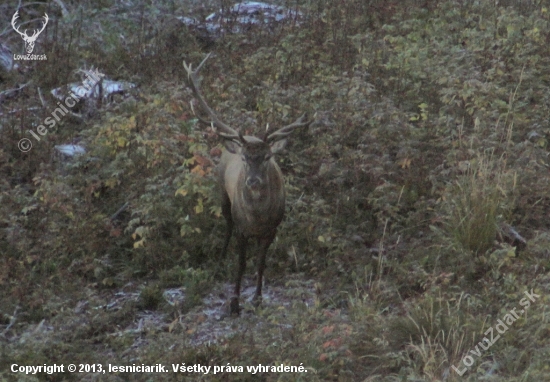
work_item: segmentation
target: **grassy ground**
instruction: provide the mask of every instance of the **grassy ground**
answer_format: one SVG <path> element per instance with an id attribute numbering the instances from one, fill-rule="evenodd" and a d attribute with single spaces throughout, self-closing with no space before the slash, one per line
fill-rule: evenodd
<path id="1" fill-rule="evenodd" d="M 50 21 L 34 48 L 48 60 L 20 62 L 14 70 L 0 70 L 0 380 L 97 381 L 194 380 L 217 381 L 550 381 L 549 273 L 550 251 L 548 148 L 550 109 L 550 4 L 546 1 L 473 2 L 469 1 L 280 1 L 281 5 L 302 10 L 304 21 L 267 32 L 261 29 L 209 40 L 188 29 L 175 16 L 201 15 L 231 3 L 223 1 L 201 5 L 138 1 L 128 2 L 99 1 L 27 4 L 20 12 L 22 22 L 49 15 Z M 263 125 L 282 126 L 306 111 L 316 119 L 307 131 L 296 131 L 278 161 L 286 177 L 287 213 L 268 255 L 264 301 L 256 310 L 249 301 L 254 285 L 255 257 L 250 255 L 242 298 L 245 309 L 237 319 L 225 315 L 236 263 L 234 255 L 220 262 L 224 228 L 213 171 L 221 146 L 214 132 L 197 124 L 189 105 L 193 97 L 181 62 L 198 64 L 208 52 L 215 52 L 201 72 L 203 93 L 224 121 L 249 133 L 260 133 Z M 53 113 L 56 103 L 49 90 L 80 79 L 75 70 L 96 67 L 110 79 L 135 83 L 138 87 L 120 96 L 76 106 L 24 154 L 16 145 Z M 20 54 L 24 43 L 9 25 L 16 3 L 0 6 L 6 31 L 0 42 Z M 87 154 L 71 159 L 55 155 L 55 146 L 73 141 L 86 145 Z M 11 372 L 13 366 L 65 365 L 64 372 L 29 374 Z M 163 365 L 166 372 L 123 373 L 108 366 Z M 281 372 L 281 365 L 305 368 L 297 372 Z M 68 364 L 83 365 L 80 373 L 67 372 Z M 209 371 L 185 371 L 181 368 L 200 365 Z M 246 370 L 261 365 L 276 369 Z"/>

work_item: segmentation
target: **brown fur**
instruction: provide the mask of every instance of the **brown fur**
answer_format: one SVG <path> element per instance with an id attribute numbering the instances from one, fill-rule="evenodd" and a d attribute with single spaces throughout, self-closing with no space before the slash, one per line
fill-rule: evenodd
<path id="1" fill-rule="evenodd" d="M 218 167 L 218 173 L 222 191 L 222 210 L 227 223 L 226 239 L 222 253 L 222 257 L 226 256 L 227 247 L 234 228 L 237 238 L 237 247 L 239 255 L 239 262 L 234 294 L 231 305 L 231 313 L 238 313 L 239 307 L 238 300 L 240 293 L 241 282 L 246 266 L 246 250 L 249 238 L 256 238 L 260 245 L 258 257 L 258 277 L 254 300 L 258 302 L 261 296 L 263 272 L 265 268 L 267 249 L 275 237 L 277 229 L 284 215 L 285 203 L 285 197 L 284 182 L 282 173 L 272 156 L 271 147 L 266 143 L 254 137 L 248 136 L 244 138 L 250 144 L 244 144 L 235 154 L 227 150 L 222 154 L 221 162 Z M 250 167 L 242 157 L 249 154 L 258 156 L 257 163 L 262 170 L 258 174 L 262 184 L 255 189 L 248 187 L 246 180 L 250 174 L 246 171 Z M 264 159 L 267 154 L 268 160 Z"/>
<path id="2" fill-rule="evenodd" d="M 259 246 L 257 286 L 253 301 L 258 302 L 261 298 L 263 273 L 265 269 L 267 249 L 275 238 L 277 228 L 284 216 L 285 202 L 284 179 L 281 171 L 272 156 L 282 150 L 286 142 L 286 137 L 299 127 L 307 127 L 312 121 L 305 121 L 306 113 L 294 122 L 266 135 L 263 140 L 252 136 L 245 136 L 222 121 L 207 104 L 199 88 L 197 73 L 208 58 L 210 53 L 193 72 L 191 65 L 184 64 L 190 80 L 190 84 L 204 112 L 208 114 L 210 120 L 204 119 L 197 115 L 198 119 L 205 124 L 213 127 L 219 136 L 225 139 L 226 150 L 222 155 L 221 161 L 217 169 L 221 187 L 222 201 L 222 212 L 227 222 L 227 230 L 221 258 L 225 257 L 234 228 L 237 236 L 237 250 L 239 254 L 239 261 L 234 292 L 230 305 L 231 314 L 239 314 L 239 299 L 242 279 L 246 266 L 246 248 L 250 238 L 257 239 Z"/>

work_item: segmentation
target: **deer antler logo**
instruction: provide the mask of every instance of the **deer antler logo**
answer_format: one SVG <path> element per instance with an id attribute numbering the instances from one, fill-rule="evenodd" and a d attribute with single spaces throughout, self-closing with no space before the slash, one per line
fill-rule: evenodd
<path id="1" fill-rule="evenodd" d="M 16 20 L 19 16 L 17 11 L 13 16 L 11 22 L 12 27 L 17 33 L 21 35 L 25 43 L 25 48 L 28 54 L 32 53 L 35 45 L 35 41 L 45 28 L 48 22 L 49 18 L 45 12 L 43 27 L 39 30 L 34 30 L 32 36 L 27 35 L 26 28 L 24 32 L 19 31 L 15 24 Z"/>

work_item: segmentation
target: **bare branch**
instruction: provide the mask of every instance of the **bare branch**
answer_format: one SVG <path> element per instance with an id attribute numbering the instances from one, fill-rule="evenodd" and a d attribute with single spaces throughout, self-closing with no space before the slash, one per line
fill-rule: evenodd
<path id="1" fill-rule="evenodd" d="M 0 102 L 4 99 L 21 90 L 26 87 L 31 83 L 29 81 L 28 83 L 21 85 L 18 88 L 10 89 L 3 91 L 0 92 Z"/>
<path id="2" fill-rule="evenodd" d="M 54 1 L 61 9 L 63 18 L 64 17 L 68 17 L 70 13 L 69 12 L 65 4 L 60 0 L 54 0 Z"/>
<path id="3" fill-rule="evenodd" d="M 40 87 L 37 87 L 38 94 L 41 101 L 42 105 L 44 108 L 48 106 L 47 105 L 43 97 Z"/>
<path id="4" fill-rule="evenodd" d="M 129 206 L 129 202 L 126 202 L 123 206 L 118 209 L 110 218 L 111 221 L 115 220 L 118 216 L 119 215 Z"/>
<path id="5" fill-rule="evenodd" d="M 18 306 L 16 306 L 16 307 L 13 314 L 10 318 L 10 321 L 6 328 L 0 334 L 2 337 L 6 338 L 6 335 L 7 333 L 15 323 L 17 319 L 17 313 L 20 307 Z"/>

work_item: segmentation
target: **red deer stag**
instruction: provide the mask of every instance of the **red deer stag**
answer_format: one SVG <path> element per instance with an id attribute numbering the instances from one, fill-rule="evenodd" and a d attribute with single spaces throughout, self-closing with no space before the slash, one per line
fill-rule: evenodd
<path id="1" fill-rule="evenodd" d="M 305 121 L 305 114 L 298 118 L 295 122 L 267 135 L 262 139 L 252 136 L 246 136 L 222 122 L 206 102 L 200 90 L 197 74 L 210 55 L 208 55 L 193 72 L 191 65 L 184 64 L 192 89 L 204 112 L 208 115 L 210 122 L 196 115 L 200 121 L 213 127 L 218 135 L 224 139 L 225 149 L 217 168 L 222 194 L 222 212 L 227 222 L 227 230 L 221 258 L 226 258 L 226 253 L 233 229 L 236 228 L 237 246 L 239 261 L 235 284 L 234 294 L 231 298 L 230 307 L 230 314 L 239 314 L 239 299 L 242 279 L 246 266 L 246 247 L 250 238 L 256 238 L 260 247 L 259 251 L 257 284 L 253 301 L 258 304 L 261 300 L 262 280 L 266 262 L 266 253 L 276 234 L 277 227 L 283 219 L 285 208 L 285 195 L 283 174 L 272 156 L 284 148 L 287 136 L 296 128 L 308 126 L 312 121 Z"/>

